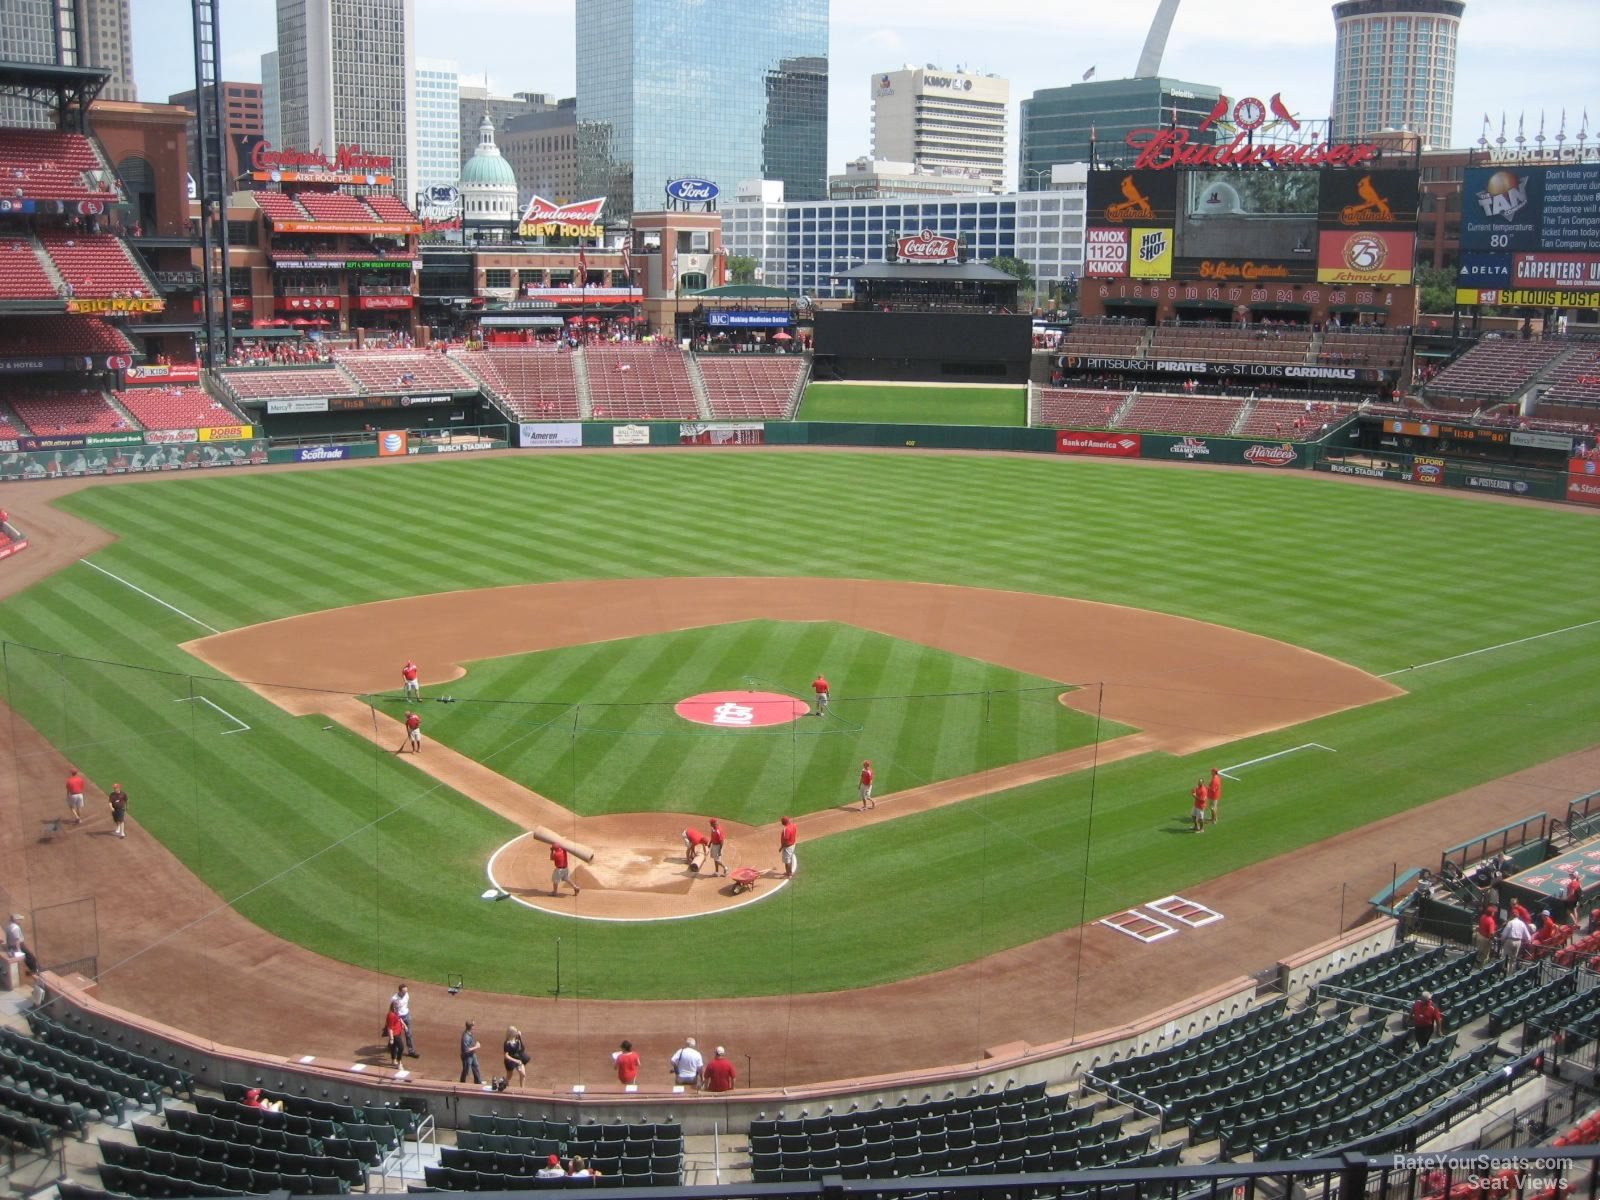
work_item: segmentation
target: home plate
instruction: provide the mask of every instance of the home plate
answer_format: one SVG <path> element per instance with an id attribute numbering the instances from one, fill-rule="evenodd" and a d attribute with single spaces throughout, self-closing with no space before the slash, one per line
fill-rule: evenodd
<path id="1" fill-rule="evenodd" d="M 1098 923 L 1109 927 L 1145 943 L 1150 943 L 1178 932 L 1175 928 L 1158 921 L 1135 909 L 1131 909 L 1101 919 Z"/>
<path id="2" fill-rule="evenodd" d="M 1190 927 L 1203 926 L 1223 919 L 1223 914 L 1196 902 L 1190 901 L 1180 896 L 1172 895 L 1147 903 L 1144 907 Z"/>

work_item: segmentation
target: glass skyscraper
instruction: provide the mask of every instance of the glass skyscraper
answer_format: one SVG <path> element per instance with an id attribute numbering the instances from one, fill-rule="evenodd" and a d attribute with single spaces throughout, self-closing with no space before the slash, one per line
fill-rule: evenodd
<path id="1" fill-rule="evenodd" d="M 826 198 L 829 0 L 796 0 L 758 4 L 743 0 L 578 0 L 576 11 L 579 195 L 606 195 L 608 221 L 665 207 L 667 181 L 688 176 L 715 182 L 730 198 L 738 182 L 759 178 L 781 180 L 791 201 Z"/>

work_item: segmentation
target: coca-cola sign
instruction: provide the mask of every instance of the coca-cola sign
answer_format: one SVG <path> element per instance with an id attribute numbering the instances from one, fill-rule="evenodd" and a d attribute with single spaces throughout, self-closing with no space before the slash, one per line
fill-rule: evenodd
<path id="1" fill-rule="evenodd" d="M 956 261 L 959 255 L 958 241 L 954 238 L 935 234 L 930 230 L 925 229 L 917 233 L 903 236 L 896 239 L 896 254 L 899 261 L 920 263 L 951 262 Z"/>

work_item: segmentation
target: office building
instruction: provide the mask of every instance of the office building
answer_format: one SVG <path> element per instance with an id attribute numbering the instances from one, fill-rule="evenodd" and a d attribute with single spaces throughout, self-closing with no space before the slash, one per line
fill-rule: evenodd
<path id="1" fill-rule="evenodd" d="M 237 181 L 241 173 L 249 170 L 248 154 L 254 139 L 263 137 L 262 100 L 262 84 L 226 81 L 222 84 L 224 101 L 222 130 L 224 152 L 227 156 L 226 175 L 229 180 Z M 198 174 L 198 119 L 192 116 L 187 128 L 188 169 L 191 174 Z M 191 114 L 197 114 L 200 108 L 196 89 L 170 95 L 167 103 L 187 110 Z M 204 102 L 211 105 L 211 87 L 203 89 Z M 239 155 L 242 148 L 246 156 L 242 162 Z"/>
<path id="2" fill-rule="evenodd" d="M 815 299 L 845 299 L 853 293 L 843 274 L 853 266 L 890 258 L 895 237 L 929 231 L 937 235 L 964 239 L 968 258 L 982 263 L 996 257 L 1014 257 L 1030 265 L 1040 293 L 1053 284 L 1078 278 L 1081 273 L 1087 175 L 1087 164 L 1066 164 L 1053 172 L 1049 190 L 1019 194 L 948 197 L 933 200 L 861 199 L 787 202 L 777 181 L 745 181 L 722 207 L 724 244 L 729 254 L 756 259 L 762 283 Z"/>
<path id="3" fill-rule="evenodd" d="M 487 85 L 483 86 L 462 85 L 459 89 L 459 146 L 462 165 L 476 152 L 483 117 L 488 116 L 496 130 L 504 133 L 513 120 L 526 115 L 554 111 L 557 102 L 548 94 L 521 90 L 511 95 L 495 95 Z"/>
<path id="4" fill-rule="evenodd" d="M 937 173 L 965 173 L 991 181 L 999 191 L 1006 173 L 1009 81 L 992 75 L 939 69 L 931 65 L 874 75 L 870 87 L 872 99 L 872 151 L 874 158 L 911 163 L 914 167 Z"/>
<path id="5" fill-rule="evenodd" d="M 457 64 L 452 60 L 418 58 L 415 83 L 416 115 L 415 145 L 417 170 L 413 191 L 420 194 L 431 187 L 453 187 L 460 176 L 462 165 L 460 123 L 460 91 Z M 406 197 L 408 204 L 414 198 Z"/>
<path id="6" fill-rule="evenodd" d="M 1215 127 L 1199 133 L 1199 126 L 1210 115 L 1221 93 L 1217 87 L 1156 76 L 1141 78 L 1094 81 L 1037 91 L 1021 103 L 1018 188 L 1025 191 L 1045 187 L 1055 164 L 1091 161 L 1091 138 L 1094 142 L 1093 158 L 1102 165 L 1131 161 L 1133 153 L 1124 139 L 1131 130 L 1175 125 L 1188 131 L 1191 142 L 1212 145 L 1216 139 Z"/>
<path id="7" fill-rule="evenodd" d="M 0 61 L 71 66 L 97 66 L 110 72 L 110 78 L 98 98 L 110 100 L 135 101 L 129 0 L 0 0 Z M 42 127 L 52 123 L 53 115 L 48 108 L 20 98 L 4 97 L 0 99 L 0 124 Z"/>
<path id="8" fill-rule="evenodd" d="M 665 204 L 664 186 L 674 178 L 694 177 L 730 190 L 740 179 L 781 179 L 791 199 L 819 199 L 826 194 L 829 0 L 787 0 L 782 4 L 752 4 L 747 0 L 704 0 L 691 6 L 676 0 L 578 0 L 576 50 L 579 193 L 607 196 L 607 223 L 625 221 L 633 211 L 660 210 Z"/>
<path id="9" fill-rule="evenodd" d="M 502 153 L 513 168 L 519 185 L 521 202 L 525 204 L 534 193 L 557 203 L 569 203 L 583 198 L 578 193 L 576 98 L 564 98 L 552 110 L 513 117 L 502 130 L 499 139 Z"/>
<path id="10" fill-rule="evenodd" d="M 829 176 L 829 199 L 881 199 L 985 193 L 997 194 L 1004 190 L 1001 180 L 988 178 L 969 168 L 941 168 L 919 167 L 911 163 L 862 157 L 846 164 L 845 172 Z"/>
<path id="11" fill-rule="evenodd" d="M 275 145 L 281 144 L 281 133 L 278 74 L 278 53 L 274 51 L 261 55 L 262 134 L 265 139 Z"/>
<path id="12" fill-rule="evenodd" d="M 415 107 L 414 0 L 277 0 L 280 134 L 283 146 L 308 150 L 322 147 L 331 161 L 340 146 L 359 147 L 364 154 L 390 157 L 394 194 L 410 202 L 415 174 Z"/>
<path id="13" fill-rule="evenodd" d="M 1445 147 L 1451 144 L 1458 31 L 1465 5 L 1462 0 L 1344 0 L 1333 5 L 1336 38 L 1331 137 L 1336 142 L 1358 141 L 1386 128 L 1416 132 L 1427 146 Z"/>
<path id="14" fill-rule="evenodd" d="M 134 78 L 130 0 L 62 0 L 61 6 L 75 8 L 79 46 L 79 64 L 107 69 L 112 76 L 100 93 L 100 99 L 134 102 L 138 99 Z"/>

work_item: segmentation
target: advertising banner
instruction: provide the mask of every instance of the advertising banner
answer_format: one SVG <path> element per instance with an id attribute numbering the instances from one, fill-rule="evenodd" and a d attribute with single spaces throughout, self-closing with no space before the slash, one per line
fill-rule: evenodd
<path id="1" fill-rule="evenodd" d="M 1600 505 L 1600 480 L 1582 476 L 1568 476 L 1566 498 L 1573 502 L 1592 505 Z"/>
<path id="2" fill-rule="evenodd" d="M 200 378 L 200 366 L 197 362 L 185 364 L 151 364 L 129 367 L 125 372 L 125 382 L 130 385 L 166 383 L 198 383 Z"/>
<path id="3" fill-rule="evenodd" d="M 1513 255 L 1510 284 L 1518 288 L 1600 289 L 1600 254 L 1583 254 L 1534 252 Z"/>
<path id="4" fill-rule="evenodd" d="M 612 444 L 617 446 L 632 445 L 650 445 L 650 430 L 648 425 L 629 424 L 612 427 Z"/>
<path id="5" fill-rule="evenodd" d="M 1529 483 L 1521 479 L 1512 479 L 1486 475 L 1469 473 L 1461 477 L 1460 485 L 1470 489 L 1492 491 L 1507 495 L 1522 496 L 1529 496 L 1532 490 Z"/>
<path id="6" fill-rule="evenodd" d="M 232 425 L 225 426 L 198 429 L 199 441 L 204 442 L 246 440 L 254 437 L 254 428 L 250 425 Z"/>
<path id="7" fill-rule="evenodd" d="M 408 453 L 414 455 L 431 453 L 436 454 L 446 454 L 469 453 L 495 449 L 504 446 L 503 442 L 487 439 L 475 439 L 467 441 L 449 441 L 430 443 L 413 442 L 408 449 Z"/>
<path id="8" fill-rule="evenodd" d="M 439 394 L 435 395 L 405 395 L 398 397 L 398 403 L 400 407 L 410 407 L 448 404 L 452 402 L 453 397 L 448 394 Z"/>
<path id="9" fill-rule="evenodd" d="M 1084 272 L 1087 277 L 1112 278 L 1127 276 L 1129 267 L 1129 242 L 1130 232 L 1127 228 L 1091 227 L 1086 230 Z"/>
<path id="10" fill-rule="evenodd" d="M 1290 466 L 1299 460 L 1300 456 L 1293 444 L 1283 443 L 1281 444 L 1252 444 L 1243 451 L 1243 459 L 1249 465 L 1278 468 Z"/>
<path id="11" fill-rule="evenodd" d="M 712 327 L 747 328 L 779 328 L 789 325 L 792 319 L 786 311 L 714 311 L 707 314 L 707 324 Z"/>
<path id="12" fill-rule="evenodd" d="M 1571 434 L 1529 430 L 1515 430 L 1510 432 L 1509 443 L 1513 445 L 1555 450 L 1567 453 L 1571 451 L 1574 439 Z"/>
<path id="13" fill-rule="evenodd" d="M 765 445 L 765 423 L 755 422 L 737 423 L 725 422 L 721 423 L 684 423 L 679 425 L 679 443 L 685 445 Z"/>
<path id="14" fill-rule="evenodd" d="M 1165 280 L 1172 276 L 1174 237 L 1172 228 L 1133 227 L 1130 231 L 1131 252 L 1129 260 L 1129 273 L 1132 278 Z"/>
<path id="15" fill-rule="evenodd" d="M 1253 258 L 1178 257 L 1174 263 L 1175 274 L 1181 278 L 1191 278 L 1222 283 L 1315 283 L 1316 273 L 1314 235 L 1308 235 L 1304 257 L 1291 261 L 1271 261 Z"/>
<path id="16" fill-rule="evenodd" d="M 1463 250 L 1600 253 L 1600 163 L 1549 166 L 1481 167 L 1464 170 L 1460 244 Z"/>
<path id="17" fill-rule="evenodd" d="M 1087 222 L 1091 225 L 1128 226 L 1172 226 L 1176 218 L 1179 174 L 1170 171 L 1152 170 L 1139 171 L 1099 170 L 1088 174 Z"/>
<path id="18" fill-rule="evenodd" d="M 1406 476 L 1406 472 L 1391 468 L 1338 460 L 1326 459 L 1314 464 L 1315 469 L 1341 475 L 1395 481 L 1403 480 Z"/>
<path id="19" fill-rule="evenodd" d="M 283 398 L 267 400 L 266 405 L 266 412 L 271 415 L 327 412 L 329 407 L 328 398 Z"/>
<path id="20" fill-rule="evenodd" d="M 378 453 L 380 457 L 405 456 L 408 452 L 408 436 L 406 431 L 388 431 L 381 434 L 378 440 Z"/>
<path id="21" fill-rule="evenodd" d="M 410 309 L 414 304 L 414 297 L 410 295 L 360 295 L 355 298 L 356 308 L 363 310 L 387 310 Z"/>
<path id="22" fill-rule="evenodd" d="M 16 374 L 63 371 L 73 369 L 93 369 L 93 359 L 75 357 L 71 359 L 55 356 L 42 358 L 17 358 L 0 360 L 0 374 Z"/>
<path id="23" fill-rule="evenodd" d="M 345 445 L 331 446 L 321 445 L 295 448 L 293 462 L 319 462 L 347 460 L 350 456 L 350 447 Z"/>
<path id="24" fill-rule="evenodd" d="M 0 454 L 0 480 L 39 479 L 80 476 L 202 469 L 261 464 L 268 461 L 268 443 L 263 439 L 247 441 L 181 446 L 146 446 L 142 444 L 126 447 L 87 446 L 75 449 Z"/>
<path id="25" fill-rule="evenodd" d="M 1140 457 L 1142 440 L 1140 434 L 1119 434 L 1089 433 L 1062 430 L 1057 433 L 1056 453 L 1085 456 L 1135 458 Z"/>
<path id="26" fill-rule="evenodd" d="M 273 227 L 279 233 L 377 235 L 392 236 L 417 234 L 421 232 L 421 222 L 340 222 L 326 221 L 272 220 Z"/>
<path id="27" fill-rule="evenodd" d="M 1430 456 L 1418 456 L 1412 459 L 1408 481 L 1429 486 L 1440 486 L 1444 484 L 1446 464 L 1444 459 Z"/>
<path id="28" fill-rule="evenodd" d="M 152 445 L 163 444 L 185 444 L 194 443 L 199 440 L 198 431 L 194 429 L 171 429 L 167 430 L 154 430 L 146 431 L 143 437 L 144 444 Z"/>
<path id="29" fill-rule="evenodd" d="M 67 313 L 92 314 L 133 313 L 151 313 L 164 311 L 165 301 L 154 297 L 119 297 L 117 298 L 85 299 L 71 299 L 66 302 Z"/>
<path id="30" fill-rule="evenodd" d="M 1498 288 L 1511 286 L 1512 257 L 1509 253 L 1463 252 L 1457 278 L 1458 286 L 1465 288 Z"/>
<path id="31" fill-rule="evenodd" d="M 524 423 L 519 425 L 518 445 L 524 448 L 576 448 L 582 446 L 582 425 L 578 423 Z"/>
<path id="32" fill-rule="evenodd" d="M 323 296 L 280 296 L 276 298 L 276 306 L 279 311 L 294 312 L 318 312 L 339 310 L 342 306 L 342 297 L 335 295 Z"/>
<path id="33" fill-rule="evenodd" d="M 1319 175 L 1319 224 L 1322 229 L 1392 229 L 1414 231 L 1417 225 L 1419 193 L 1419 172 L 1407 169 L 1375 169 L 1371 170 L 1322 171 Z"/>
<path id="34" fill-rule="evenodd" d="M 1456 303 L 1463 306 L 1494 305 L 1513 307 L 1568 308 L 1600 309 L 1600 290 L 1588 291 L 1500 288 L 1456 288 Z"/>
<path id="35" fill-rule="evenodd" d="M 1200 360 L 1135 359 L 1065 355 L 1058 360 L 1060 368 L 1066 371 L 1102 372 L 1107 371 L 1129 371 L 1188 376 L 1232 376 L 1273 379 L 1304 379 L 1345 382 L 1380 382 L 1385 373 L 1374 369 L 1337 366 L 1215 362 Z"/>
<path id="36" fill-rule="evenodd" d="M 1320 232 L 1316 279 L 1321 283 L 1405 285 L 1411 283 L 1415 256 L 1415 233 L 1365 230 L 1341 231 Z"/>
<path id="37" fill-rule="evenodd" d="M 142 434 L 134 432 L 123 432 L 119 433 L 89 434 L 83 437 L 81 444 L 92 447 L 137 445 L 142 443 L 146 440 Z"/>

